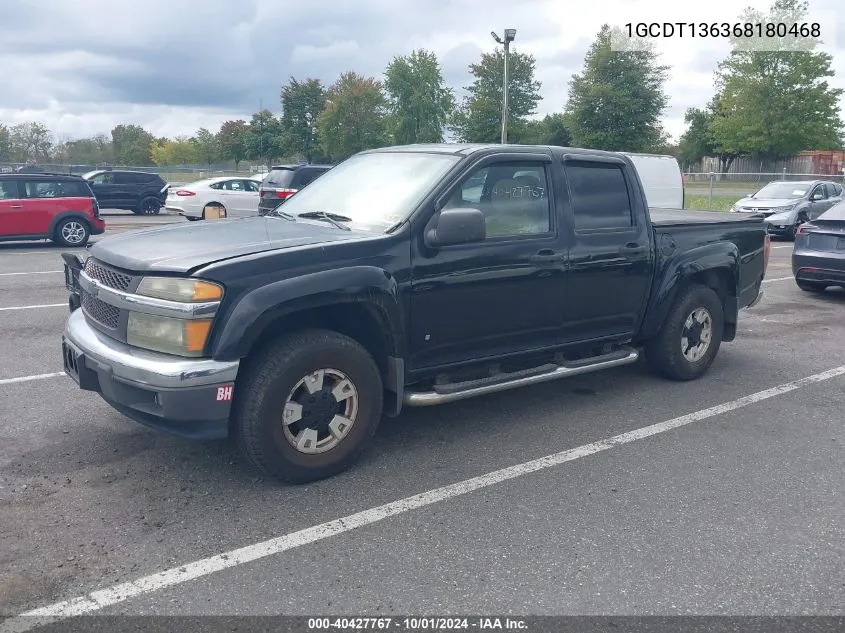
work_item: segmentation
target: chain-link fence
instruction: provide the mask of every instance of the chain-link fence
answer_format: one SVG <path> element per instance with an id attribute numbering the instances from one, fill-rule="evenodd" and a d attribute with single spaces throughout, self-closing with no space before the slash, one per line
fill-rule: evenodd
<path id="1" fill-rule="evenodd" d="M 812 181 L 817 180 L 833 182 L 845 185 L 845 177 L 841 174 L 837 175 L 810 173 L 791 173 L 784 170 L 779 172 L 757 173 L 747 173 L 687 172 L 683 174 L 687 208 L 713 210 L 727 210 L 738 200 L 754 193 L 771 181 Z"/>

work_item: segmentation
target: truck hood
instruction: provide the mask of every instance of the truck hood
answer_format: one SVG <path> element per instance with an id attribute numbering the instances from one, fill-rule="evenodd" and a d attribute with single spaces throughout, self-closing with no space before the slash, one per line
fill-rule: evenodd
<path id="1" fill-rule="evenodd" d="M 794 215 L 794 211 L 788 211 L 786 212 L 780 212 L 769 215 L 765 218 L 765 222 L 772 224 L 788 224 L 792 222 L 792 218 Z"/>
<path id="2" fill-rule="evenodd" d="M 142 231 L 133 231 L 99 240 L 89 248 L 90 255 L 113 266 L 139 272 L 152 271 L 186 273 L 194 269 L 217 261 L 260 252 L 359 238 L 366 235 L 357 230 L 345 231 L 331 225 L 302 220 L 294 221 L 281 218 L 256 216 L 242 219 L 200 222 L 165 226 Z"/>

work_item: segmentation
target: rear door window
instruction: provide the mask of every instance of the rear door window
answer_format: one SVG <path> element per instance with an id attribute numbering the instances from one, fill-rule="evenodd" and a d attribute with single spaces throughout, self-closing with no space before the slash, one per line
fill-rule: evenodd
<path id="1" fill-rule="evenodd" d="M 627 229 L 633 226 L 632 206 L 626 179 L 621 165 L 584 161 L 566 163 L 565 168 L 574 218 L 574 227 L 576 231 L 601 229 Z"/>
<path id="2" fill-rule="evenodd" d="M 0 183 L 0 200 L 17 199 L 20 197 L 18 190 L 18 185 L 17 181 L 11 180 L 2 180 Z"/>

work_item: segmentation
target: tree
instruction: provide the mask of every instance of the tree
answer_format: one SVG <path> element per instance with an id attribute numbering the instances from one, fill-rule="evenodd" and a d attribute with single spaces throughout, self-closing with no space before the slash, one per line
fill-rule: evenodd
<path id="1" fill-rule="evenodd" d="M 53 154 L 53 161 L 58 160 L 68 164 L 85 165 L 96 165 L 112 163 L 114 159 L 113 145 L 106 135 L 100 134 L 87 138 L 68 140 L 55 148 Z"/>
<path id="2" fill-rule="evenodd" d="M 570 79 L 566 116 L 575 146 L 604 150 L 638 152 L 651 152 L 665 144 L 665 133 L 660 123 L 660 118 L 669 101 L 663 87 L 670 67 L 658 64 L 658 55 L 650 43 L 632 46 L 623 50 L 614 50 L 614 38 L 618 37 L 618 31 L 605 24 L 601 28 L 585 57 L 584 69 Z"/>
<path id="3" fill-rule="evenodd" d="M 509 141 L 523 144 L 540 145 L 567 146 L 571 145 L 571 138 L 565 122 L 565 116 L 561 113 L 546 115 L 543 119 L 526 121 L 512 133 L 509 131 Z"/>
<path id="4" fill-rule="evenodd" d="M 9 128 L 3 124 L 0 124 L 0 162 L 10 162 L 12 159 L 12 148 Z"/>
<path id="5" fill-rule="evenodd" d="M 452 90 L 446 87 L 436 55 L 423 49 L 411 52 L 408 56 L 395 57 L 385 71 L 385 87 L 390 104 L 391 111 L 390 116 L 393 141 L 398 144 L 443 142 L 443 130 L 454 107 L 454 96 Z"/>
<path id="6" fill-rule="evenodd" d="M 371 77 L 364 77 L 351 70 L 342 74 L 327 92 L 326 106 L 318 119 L 318 129 L 324 150 L 336 161 L 342 160 L 362 150 L 379 147 L 385 144 L 387 136 L 386 129 L 386 111 L 387 101 L 379 81 Z"/>
<path id="7" fill-rule="evenodd" d="M 707 109 L 695 108 L 688 108 L 685 114 L 685 122 L 688 127 L 679 139 L 679 151 L 682 162 L 686 164 L 699 163 L 704 157 L 716 155 L 712 132 L 713 113 Z"/>
<path id="8" fill-rule="evenodd" d="M 158 140 L 154 142 L 151 152 L 152 160 L 157 166 L 192 165 L 200 163 L 199 148 L 195 139 L 182 136 L 169 140 Z"/>
<path id="9" fill-rule="evenodd" d="M 300 156 L 310 163 L 314 159 L 319 143 L 317 125 L 318 117 L 325 107 L 326 99 L 326 92 L 320 80 L 311 78 L 300 81 L 291 76 L 288 83 L 281 91 L 282 114 L 281 123 L 284 145 L 291 152 Z"/>
<path id="10" fill-rule="evenodd" d="M 502 49 L 497 47 L 495 52 L 483 54 L 479 63 L 470 65 L 469 69 L 474 78 L 472 85 L 464 88 L 468 93 L 453 118 L 451 128 L 461 142 L 498 142 L 501 137 L 501 119 L 503 102 L 504 56 Z M 534 80 L 535 58 L 528 54 L 511 51 L 509 56 L 508 127 L 518 136 L 528 117 L 535 113 L 540 97 L 541 82 Z"/>
<path id="11" fill-rule="evenodd" d="M 269 166 L 272 159 L 283 156 L 285 152 L 283 145 L 283 133 L 281 121 L 270 110 L 264 109 L 253 115 L 244 137 L 247 158 L 261 161 L 262 164 Z"/>
<path id="12" fill-rule="evenodd" d="M 137 125 L 125 125 L 121 124 L 112 129 L 111 133 L 115 159 L 118 164 L 130 166 L 152 165 L 151 153 L 154 137 L 142 127 Z"/>
<path id="13" fill-rule="evenodd" d="M 46 162 L 49 158 L 50 151 L 53 144 L 49 128 L 41 122 L 25 122 L 13 126 L 9 133 L 9 141 L 12 155 L 19 162 Z"/>
<path id="14" fill-rule="evenodd" d="M 221 157 L 226 160 L 233 160 L 237 171 L 240 162 L 246 158 L 246 137 L 248 130 L 248 124 L 243 120 L 230 120 L 223 123 L 217 135 L 217 141 Z"/>
<path id="15" fill-rule="evenodd" d="M 819 38 L 786 36 L 777 43 L 777 50 L 762 50 L 776 47 L 754 45 L 754 40 L 733 39 L 731 53 L 719 66 L 715 76 L 718 93 L 717 115 L 712 122 L 712 134 L 717 143 L 736 152 L 771 159 L 785 158 L 807 149 L 831 149 L 840 146 L 842 129 L 838 101 L 844 90 L 832 88 L 827 80 L 834 75 L 831 55 L 816 50 Z M 808 3 L 802 0 L 776 0 L 766 15 L 748 8 L 742 16 L 743 22 L 800 24 L 807 21 Z"/>
<path id="16" fill-rule="evenodd" d="M 219 161 L 220 157 L 220 150 L 216 136 L 205 128 L 199 128 L 194 138 L 198 161 L 207 165 L 211 165 Z"/>

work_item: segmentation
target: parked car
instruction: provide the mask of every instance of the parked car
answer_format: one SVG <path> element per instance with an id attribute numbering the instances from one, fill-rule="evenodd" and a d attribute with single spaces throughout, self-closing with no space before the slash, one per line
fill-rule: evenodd
<path id="1" fill-rule="evenodd" d="M 799 227 L 796 235 L 792 258 L 792 268 L 798 287 L 805 291 L 820 292 L 831 286 L 840 286 L 845 289 L 845 200 L 837 204 L 814 220 Z"/>
<path id="2" fill-rule="evenodd" d="M 259 214 L 264 215 L 275 209 L 298 191 L 331 169 L 331 165 L 281 165 L 273 166 L 262 182 L 260 190 Z"/>
<path id="3" fill-rule="evenodd" d="M 166 211 L 179 214 L 192 221 L 204 219 L 207 207 L 211 206 L 222 208 L 223 217 L 235 218 L 258 215 L 260 177 L 218 177 L 201 180 L 173 189 L 169 189 L 165 204 Z"/>
<path id="4" fill-rule="evenodd" d="M 136 214 L 143 215 L 158 214 L 165 203 L 169 185 L 161 176 L 155 173 L 107 168 L 86 173 L 82 176 L 88 181 L 96 197 L 101 208 L 129 210 Z"/>
<path id="5" fill-rule="evenodd" d="M 106 225 L 99 213 L 97 201 L 87 182 L 78 176 L 46 173 L 0 174 L 0 241 L 49 239 L 60 245 L 77 247 L 85 245 L 91 235 L 103 234 Z"/>
<path id="6" fill-rule="evenodd" d="M 844 198 L 842 185 L 831 181 L 813 180 L 809 181 L 776 181 L 769 183 L 756 193 L 740 200 L 729 211 L 734 212 L 758 213 L 764 216 L 768 231 L 771 235 L 794 239 L 797 228 L 800 224 L 814 219 Z"/>
<path id="7" fill-rule="evenodd" d="M 683 177 L 680 167 L 676 158 L 669 155 L 660 155 L 629 153 L 625 153 L 631 160 L 637 171 L 643 186 L 647 203 L 650 208 L 671 209 L 683 209 L 685 204 L 685 194 Z"/>
<path id="8" fill-rule="evenodd" d="M 371 439 L 383 414 L 396 417 L 404 406 L 429 406 L 636 362 L 643 353 L 655 372 L 680 382 L 700 377 L 709 369 L 722 343 L 736 338 L 739 310 L 760 300 L 770 242 L 760 216 L 648 210 L 641 181 L 630 158 L 614 153 L 558 147 L 442 144 L 386 148 L 359 153 L 320 177 L 269 215 L 228 222 L 174 225 L 98 240 L 84 262 L 74 254 L 65 256 L 73 306 L 62 340 L 66 372 L 85 390 L 97 392 L 120 413 L 151 427 L 189 437 L 218 438 L 233 434 L 255 465 L 281 480 L 306 483 L 350 467 Z"/>

